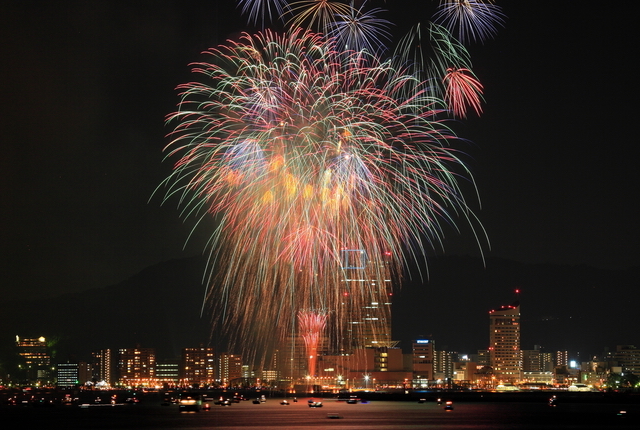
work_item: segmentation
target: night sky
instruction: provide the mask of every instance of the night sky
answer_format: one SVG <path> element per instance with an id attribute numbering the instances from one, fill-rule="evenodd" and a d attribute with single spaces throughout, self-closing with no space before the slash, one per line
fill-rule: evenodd
<path id="1" fill-rule="evenodd" d="M 200 52 L 247 28 L 234 1 L 57 1 L 4 1 L 0 7 L 1 72 L 0 89 L 2 96 L 0 154 L 1 300 L 50 296 L 114 284 L 157 262 L 201 254 L 209 232 L 200 229 L 184 248 L 193 220 L 181 220 L 175 201 L 162 206 L 160 197 L 151 198 L 154 189 L 170 171 L 170 163 L 162 163 L 162 149 L 167 142 L 164 117 L 176 108 L 177 85 L 191 79 L 188 63 L 201 59 Z M 481 245 L 485 255 L 532 263 L 585 264 L 603 268 L 628 268 L 639 264 L 639 243 L 636 160 L 637 128 L 635 117 L 638 91 L 633 59 L 637 48 L 630 10 L 598 3 L 497 1 L 509 18 L 494 40 L 470 46 L 474 70 L 485 87 L 485 114 L 454 125 L 460 136 L 470 140 L 459 144 L 477 181 L 482 206 L 471 203 L 487 232 L 492 246 Z M 390 9 L 387 18 L 399 24 L 394 31 L 430 17 L 435 2 L 396 0 L 374 4 Z M 481 255 L 473 235 L 464 227 L 460 235 L 447 231 L 445 254 Z"/>

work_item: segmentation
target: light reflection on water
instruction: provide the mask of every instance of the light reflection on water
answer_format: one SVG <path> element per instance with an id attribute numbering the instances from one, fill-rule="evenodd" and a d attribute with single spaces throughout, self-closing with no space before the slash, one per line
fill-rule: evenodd
<path id="1" fill-rule="evenodd" d="M 304 429 L 308 428 L 329 429 L 355 429 L 362 430 L 377 429 L 474 429 L 607 429 L 611 428 L 640 429 L 640 404 L 622 405 L 599 403 L 561 403 L 556 407 L 551 407 L 545 402 L 512 402 L 478 403 L 455 402 L 450 412 L 433 402 L 372 401 L 368 403 L 349 404 L 331 399 L 324 399 L 322 408 L 309 408 L 306 398 L 299 398 L 297 403 L 281 405 L 279 399 L 269 399 L 266 403 L 254 404 L 250 401 L 226 406 L 212 406 L 210 411 L 203 411 L 196 413 L 180 413 L 175 405 L 167 406 L 151 403 L 110 408 L 55 407 L 46 409 L 3 407 L 1 411 L 5 422 L 18 418 L 24 428 L 50 428 L 59 424 L 67 429 L 222 429 Z M 627 416 L 618 416 L 619 410 L 627 410 Z"/>

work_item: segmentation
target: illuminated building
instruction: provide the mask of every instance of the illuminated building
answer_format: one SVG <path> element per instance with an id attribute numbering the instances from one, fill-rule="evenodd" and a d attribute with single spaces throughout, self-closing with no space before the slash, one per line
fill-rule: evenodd
<path id="1" fill-rule="evenodd" d="M 57 387 L 72 387 L 76 386 L 80 384 L 79 371 L 79 363 L 57 363 Z"/>
<path id="2" fill-rule="evenodd" d="M 139 348 L 119 349 L 118 358 L 118 363 L 119 381 L 122 385 L 129 386 L 149 386 L 155 384 L 156 356 L 154 348 Z"/>
<path id="3" fill-rule="evenodd" d="M 186 385 L 200 384 L 201 385 L 212 384 L 215 379 L 215 355 L 213 347 L 190 347 L 182 349 L 182 382 Z"/>
<path id="4" fill-rule="evenodd" d="M 640 350 L 632 345 L 619 345 L 616 347 L 616 351 L 613 358 L 617 361 L 623 372 L 628 372 L 640 377 Z"/>
<path id="5" fill-rule="evenodd" d="M 450 380 L 453 376 L 453 361 L 452 357 L 453 353 L 446 351 L 434 351 L 434 379 L 437 380 L 443 380 L 441 381 Z"/>
<path id="6" fill-rule="evenodd" d="M 472 354 L 470 358 L 472 362 L 473 361 L 477 363 L 479 367 L 488 367 L 491 365 L 490 362 L 490 351 L 488 350 L 478 350 L 476 354 Z"/>
<path id="7" fill-rule="evenodd" d="M 281 350 L 277 349 L 272 352 L 270 360 L 265 364 L 265 368 L 262 372 L 262 378 L 263 382 L 269 385 L 275 385 L 280 379 L 283 373 L 281 371 L 281 361 L 282 355 Z"/>
<path id="8" fill-rule="evenodd" d="M 220 382 L 224 386 L 228 386 L 233 385 L 234 380 L 242 378 L 242 355 L 223 353 L 219 355 L 219 371 L 218 373 Z"/>
<path id="9" fill-rule="evenodd" d="M 354 349 L 351 372 L 378 372 L 403 371 L 403 363 L 402 350 L 399 348 L 392 348 L 382 347 L 376 348 L 369 347 Z"/>
<path id="10" fill-rule="evenodd" d="M 158 384 L 162 384 L 163 386 L 174 387 L 179 384 L 180 376 L 180 360 L 159 360 L 156 362 L 155 379 Z"/>
<path id="11" fill-rule="evenodd" d="M 475 384 L 478 379 L 478 366 L 476 362 L 465 360 L 467 361 L 458 361 L 453 363 L 453 380 L 458 384 L 469 386 Z"/>
<path id="12" fill-rule="evenodd" d="M 522 368 L 523 372 L 539 372 L 544 370 L 542 360 L 542 352 L 538 349 L 538 345 L 535 345 L 533 350 L 522 350 Z"/>
<path id="13" fill-rule="evenodd" d="M 16 345 L 18 353 L 22 359 L 21 368 L 25 370 L 26 374 L 26 379 L 31 382 L 42 381 L 48 378 L 51 367 L 51 357 L 48 351 L 46 340 L 44 337 L 34 338 L 21 338 L 16 335 Z"/>
<path id="14" fill-rule="evenodd" d="M 554 361 L 552 360 L 553 354 L 551 353 L 543 352 L 539 345 L 534 345 L 534 350 L 522 350 L 522 368 L 523 372 L 552 372 L 554 369 Z M 561 361 L 566 362 L 566 350 L 560 354 Z"/>
<path id="15" fill-rule="evenodd" d="M 424 380 L 428 381 L 434 379 L 434 341 L 427 339 L 420 339 L 413 342 L 412 355 L 413 378 L 416 380 Z"/>
<path id="16" fill-rule="evenodd" d="M 365 250 L 342 250 L 342 265 L 341 269 L 344 275 L 343 309 L 339 310 L 344 325 L 342 337 L 341 347 L 344 352 L 349 353 L 357 348 L 376 347 L 396 347 L 397 342 L 392 341 L 391 322 L 391 306 L 392 290 L 389 267 L 390 252 L 386 254 L 376 261 L 369 260 Z M 369 299 L 365 302 L 352 302 L 350 290 L 367 291 Z"/>
<path id="17" fill-rule="evenodd" d="M 505 383 L 518 381 L 521 377 L 522 367 L 522 354 L 520 348 L 520 306 L 517 300 L 514 304 L 495 309 L 489 312 L 490 316 L 490 362 L 497 380 Z"/>
<path id="18" fill-rule="evenodd" d="M 401 348 L 375 347 L 357 348 L 350 357 L 348 373 L 346 376 L 347 382 L 351 388 L 359 388 L 372 389 L 380 385 L 396 387 L 409 384 L 412 378 L 412 372 L 404 369 L 403 355 Z"/>
<path id="19" fill-rule="evenodd" d="M 564 350 L 561 351 L 557 351 L 556 353 L 555 366 L 558 367 L 569 367 L 568 351 Z"/>
<path id="20" fill-rule="evenodd" d="M 113 382 L 113 359 L 111 349 L 103 349 L 92 353 L 92 379 L 96 384 L 110 386 Z"/>
<path id="21" fill-rule="evenodd" d="M 81 385 L 84 385 L 92 381 L 93 372 L 92 371 L 92 364 L 88 362 L 82 361 L 78 361 L 78 380 Z"/>

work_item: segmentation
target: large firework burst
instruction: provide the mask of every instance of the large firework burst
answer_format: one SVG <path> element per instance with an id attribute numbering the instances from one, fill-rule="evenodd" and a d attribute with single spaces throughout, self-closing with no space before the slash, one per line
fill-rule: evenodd
<path id="1" fill-rule="evenodd" d="M 208 51 L 211 60 L 193 65 L 199 80 L 180 86 L 181 100 L 178 111 L 167 120 L 176 126 L 167 149 L 169 158 L 176 158 L 173 174 L 166 180 L 167 196 L 178 194 L 187 213 L 216 217 L 218 225 L 210 241 L 214 279 L 210 293 L 219 315 L 231 327 L 239 328 L 238 339 L 255 346 L 260 338 L 272 340 L 274 335 L 285 336 L 295 325 L 298 312 L 305 309 L 326 309 L 339 321 L 344 292 L 348 292 L 352 310 L 388 291 L 380 291 L 391 273 L 397 275 L 405 259 L 405 245 L 418 246 L 426 239 L 439 242 L 441 221 L 453 222 L 453 211 L 472 217 L 462 196 L 455 172 L 467 171 L 449 143 L 456 136 L 441 123 L 440 115 L 447 112 L 444 102 L 426 90 L 427 85 L 408 70 L 364 52 L 336 50 L 334 40 L 300 29 L 286 35 L 277 35 L 268 30 L 256 35 L 245 34 L 238 40 Z M 344 250 L 366 250 L 367 260 L 347 269 L 366 281 L 353 288 L 345 279 Z M 391 251 L 395 254 L 391 261 L 383 261 L 382 255 Z"/>

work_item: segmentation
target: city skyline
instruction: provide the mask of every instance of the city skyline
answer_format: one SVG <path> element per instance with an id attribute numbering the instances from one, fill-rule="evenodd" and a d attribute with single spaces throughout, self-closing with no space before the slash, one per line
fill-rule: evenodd
<path id="1" fill-rule="evenodd" d="M 471 355 L 439 349 L 433 339 L 414 339 L 410 353 L 391 347 L 363 347 L 354 349 L 350 355 L 321 354 L 317 370 L 289 366 L 287 355 L 275 350 L 272 358 L 262 366 L 246 362 L 246 357 L 202 346 L 182 348 L 181 357 L 174 359 L 159 359 L 153 346 L 94 350 L 88 360 L 56 360 L 50 354 L 52 348 L 44 338 L 16 338 L 16 349 L 24 367 L 2 376 L 3 387 L 19 385 L 71 387 L 80 386 L 99 389 L 148 387 L 152 388 L 270 387 L 287 390 L 336 392 L 343 389 L 411 388 L 415 389 L 460 387 L 499 390 L 501 386 L 511 386 L 515 389 L 535 389 L 581 385 L 585 391 L 620 383 L 621 376 L 629 374 L 628 380 L 635 385 L 640 374 L 640 349 L 632 345 L 616 345 L 615 349 L 581 361 L 573 359 L 567 351 L 545 351 L 537 345 L 533 349 L 524 350 L 507 338 L 513 334 L 511 322 L 519 319 L 518 307 L 515 303 L 490 312 L 489 336 L 497 341 L 487 350 L 479 350 Z M 519 349 L 503 348 L 506 344 L 512 344 Z M 499 334 L 505 326 L 510 334 Z"/>
<path id="2" fill-rule="evenodd" d="M 484 270 L 480 259 L 468 259 L 464 263 L 458 256 L 434 262 L 436 272 L 426 290 L 422 284 L 407 284 L 404 290 L 393 296 L 394 313 L 391 341 L 401 341 L 400 346 L 407 350 L 410 340 L 425 337 L 436 339 L 444 349 L 468 353 L 489 347 L 486 316 L 491 309 L 517 299 L 512 284 L 520 285 L 525 328 L 522 332 L 522 349 L 532 349 L 535 344 L 548 349 L 563 349 L 579 354 L 580 360 L 602 352 L 602 348 L 637 343 L 637 334 L 633 326 L 634 314 L 612 306 L 603 307 L 594 297 L 604 297 L 611 286 L 601 285 L 600 279 L 612 274 L 567 267 L 560 271 L 541 265 L 522 266 L 512 262 L 501 267 L 499 273 Z M 199 283 L 198 258 L 168 262 L 148 269 L 124 283 L 107 288 L 61 297 L 57 299 L 14 302 L 6 312 L 4 331 L 13 335 L 23 333 L 56 337 L 59 349 L 66 353 L 82 353 L 73 346 L 81 341 L 87 348 L 97 348 L 143 345 L 155 345 L 163 358 L 175 356 L 181 346 L 206 342 L 227 349 L 226 340 L 211 330 L 208 315 L 200 316 L 201 297 L 196 287 Z M 622 296 L 635 301 L 634 272 L 624 272 L 628 276 L 618 277 L 615 284 Z M 476 287 L 463 298 L 456 292 L 457 286 L 470 284 Z M 576 281 L 560 294 L 555 291 L 557 286 L 566 284 L 568 279 Z M 591 291 L 589 295 L 581 294 L 583 290 Z"/>

